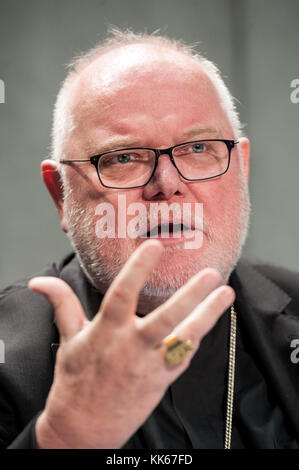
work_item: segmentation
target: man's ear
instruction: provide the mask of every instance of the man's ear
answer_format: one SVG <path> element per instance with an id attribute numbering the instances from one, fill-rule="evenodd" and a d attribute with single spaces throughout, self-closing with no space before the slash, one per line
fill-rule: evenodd
<path id="1" fill-rule="evenodd" d="M 64 217 L 63 202 L 63 187 L 62 180 L 57 168 L 57 164 L 54 160 L 46 159 L 41 164 L 41 175 L 44 182 L 54 202 L 58 212 L 61 222 L 61 227 L 64 232 L 67 232 L 67 228 Z"/>
<path id="2" fill-rule="evenodd" d="M 242 137 L 244 138 L 240 138 L 239 143 L 240 149 L 241 147 L 240 158 L 242 159 L 244 168 L 245 176 L 247 180 L 247 184 L 249 182 L 250 166 L 250 143 L 248 139 L 249 138 Z"/>

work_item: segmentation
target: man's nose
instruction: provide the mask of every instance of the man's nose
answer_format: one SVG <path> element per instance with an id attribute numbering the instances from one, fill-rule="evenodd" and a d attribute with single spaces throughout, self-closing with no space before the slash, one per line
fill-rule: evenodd
<path id="1" fill-rule="evenodd" d="M 161 154 L 158 159 L 158 163 L 155 172 L 153 176 L 149 182 L 144 188 L 143 194 L 144 198 L 148 200 L 155 199 L 168 200 L 174 195 L 179 196 L 183 196 L 186 191 L 186 186 L 183 180 L 180 176 L 177 170 L 171 160 L 169 154 Z"/>

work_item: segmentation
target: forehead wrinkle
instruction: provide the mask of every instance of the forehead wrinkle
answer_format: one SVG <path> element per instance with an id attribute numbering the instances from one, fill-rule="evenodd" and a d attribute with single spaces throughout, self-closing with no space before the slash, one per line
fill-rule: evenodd
<path id="1" fill-rule="evenodd" d="M 151 136 L 138 133 L 143 123 L 134 117 L 134 119 L 127 118 L 114 123 L 114 129 L 103 126 L 99 126 L 99 138 L 95 135 L 87 140 L 83 139 L 80 146 L 82 151 L 90 156 L 103 153 L 109 151 L 128 148 L 144 147 L 155 148 L 168 147 L 168 145 L 158 145 L 151 140 L 156 136 L 154 127 L 159 123 L 152 122 L 153 127 Z M 196 137 L 201 138 L 203 134 L 205 138 L 220 138 L 223 134 L 219 126 L 194 124 L 181 134 L 174 135 L 170 132 L 169 136 L 173 142 L 170 146 L 180 144 L 191 140 Z"/>

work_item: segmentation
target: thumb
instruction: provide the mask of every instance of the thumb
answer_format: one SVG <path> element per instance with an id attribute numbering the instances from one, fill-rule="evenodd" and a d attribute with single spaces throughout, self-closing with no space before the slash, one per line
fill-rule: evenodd
<path id="1" fill-rule="evenodd" d="M 44 295 L 52 305 L 54 309 L 54 320 L 58 328 L 62 342 L 66 340 L 77 333 L 83 328 L 84 324 L 87 320 L 80 302 L 75 294 L 68 284 L 64 281 L 55 277 L 37 277 L 30 280 L 27 287 L 31 290 Z"/>

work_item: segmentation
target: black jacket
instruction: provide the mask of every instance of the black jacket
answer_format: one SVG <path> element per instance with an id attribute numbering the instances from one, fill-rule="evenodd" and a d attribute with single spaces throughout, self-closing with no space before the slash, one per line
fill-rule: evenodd
<path id="1" fill-rule="evenodd" d="M 36 448 L 34 421 L 43 409 L 53 378 L 56 351 L 59 344 L 59 334 L 53 322 L 53 310 L 48 301 L 42 296 L 29 290 L 27 284 L 29 279 L 25 279 L 7 288 L 0 292 L 0 339 L 5 343 L 5 362 L 0 364 L 0 446 L 4 448 Z M 240 260 L 230 279 L 230 283 L 236 292 L 236 307 L 253 349 L 259 359 L 267 385 L 272 391 L 288 427 L 288 432 L 292 440 L 290 447 L 296 447 L 295 442 L 299 443 L 299 364 L 291 361 L 291 340 L 299 337 L 299 274 L 289 270 L 244 259 Z M 91 285 L 84 275 L 75 256 L 71 254 L 58 265 L 54 264 L 46 266 L 38 275 L 55 276 L 64 279 L 79 297 L 88 318 L 92 319 L 98 310 L 102 297 Z M 176 416 L 183 431 L 187 434 L 190 441 L 196 446 L 196 437 L 177 408 Z M 269 447 L 284 447 L 284 444 L 275 438 Z M 172 385 L 179 393 L 180 380 Z M 174 393 L 174 406 L 176 406 Z"/>

